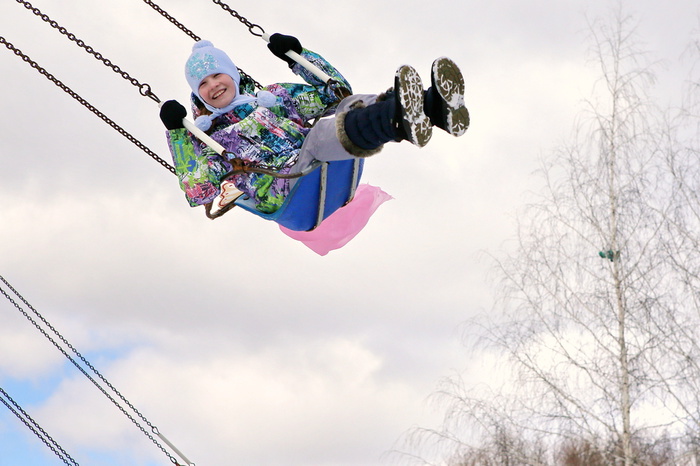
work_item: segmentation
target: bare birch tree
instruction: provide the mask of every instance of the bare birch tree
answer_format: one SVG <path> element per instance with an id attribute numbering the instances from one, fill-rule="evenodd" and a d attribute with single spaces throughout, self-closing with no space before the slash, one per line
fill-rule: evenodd
<path id="1" fill-rule="evenodd" d="M 526 211 L 519 225 L 515 253 L 497 263 L 500 298 L 497 308 L 503 318 L 481 326 L 489 351 L 498 350 L 512 376 L 501 387 L 472 387 L 466 379 L 447 378 L 439 397 L 446 403 L 445 425 L 439 430 L 414 432 L 417 440 L 436 440 L 440 450 L 449 450 L 447 465 L 489 465 L 485 458 L 499 457 L 500 464 L 587 464 L 591 465 L 694 464 L 690 445 L 697 442 L 700 411 L 700 354 L 698 329 L 700 322 L 700 172 L 696 140 L 678 141 L 689 134 L 690 111 L 673 118 L 652 104 L 649 92 L 654 82 L 653 66 L 640 49 L 633 18 L 619 12 L 610 24 L 591 24 L 593 58 L 600 68 L 600 79 L 570 145 L 558 149 L 542 168 L 546 189 Z M 578 463 L 571 460 L 576 449 L 589 460 Z"/>

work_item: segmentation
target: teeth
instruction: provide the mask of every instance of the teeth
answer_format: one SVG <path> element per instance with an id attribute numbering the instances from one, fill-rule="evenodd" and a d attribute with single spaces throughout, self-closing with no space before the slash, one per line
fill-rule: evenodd
<path id="1" fill-rule="evenodd" d="M 213 94 L 212 98 L 215 99 L 222 95 L 225 91 L 226 90 L 220 90 Z"/>

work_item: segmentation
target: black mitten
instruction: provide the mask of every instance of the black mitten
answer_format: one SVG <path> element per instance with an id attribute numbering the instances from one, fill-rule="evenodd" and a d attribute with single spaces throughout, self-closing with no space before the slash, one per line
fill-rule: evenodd
<path id="1" fill-rule="evenodd" d="M 285 55 L 287 51 L 291 50 L 299 54 L 302 52 L 302 47 L 300 41 L 296 38 L 292 36 L 284 35 L 275 32 L 270 38 L 268 45 L 269 50 L 277 57 L 287 62 L 291 68 L 296 63 L 293 59 Z"/>
<path id="2" fill-rule="evenodd" d="M 160 109 L 160 117 L 163 123 L 168 130 L 172 130 L 181 128 L 185 128 L 182 121 L 187 115 L 187 112 L 184 106 L 175 100 L 171 100 L 164 102 Z"/>

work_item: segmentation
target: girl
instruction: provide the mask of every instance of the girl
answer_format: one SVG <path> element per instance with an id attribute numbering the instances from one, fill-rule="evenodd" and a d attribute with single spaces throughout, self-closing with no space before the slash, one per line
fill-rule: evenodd
<path id="1" fill-rule="evenodd" d="M 196 125 L 227 149 L 224 158 L 190 135 L 183 125 L 187 110 L 175 100 L 162 104 L 160 116 L 168 131 L 168 141 L 181 187 L 191 206 L 211 203 L 221 191 L 221 178 L 232 169 L 231 158 L 237 158 L 248 164 L 272 169 L 282 174 L 300 173 L 316 160 L 326 162 L 366 157 L 378 153 L 386 142 L 406 140 L 420 147 L 428 142 L 434 125 L 456 136 L 464 134 L 469 124 L 469 115 L 464 103 L 464 82 L 458 67 L 448 58 L 440 58 L 433 63 L 430 89 L 424 91 L 420 77 L 412 67 L 405 65 L 396 70 L 394 89 L 380 96 L 374 94 L 352 95 L 350 84 L 337 70 L 318 54 L 303 48 L 295 37 L 278 34 L 270 36 L 268 47 L 274 54 L 288 63 L 293 72 L 303 78 L 307 84 L 278 83 L 267 86 L 255 94 L 242 82 L 238 69 L 227 55 L 207 41 L 200 41 L 195 44 L 185 66 L 185 75 L 192 92 L 192 109 Z M 254 209 L 265 214 L 273 213 L 281 207 L 297 180 L 256 173 L 239 173 L 231 177 L 235 187 L 254 200 Z M 317 77 L 285 55 L 291 49 L 329 75 L 339 88 L 347 90 L 346 97 L 341 96 Z M 312 127 L 309 122 L 318 119 Z"/>

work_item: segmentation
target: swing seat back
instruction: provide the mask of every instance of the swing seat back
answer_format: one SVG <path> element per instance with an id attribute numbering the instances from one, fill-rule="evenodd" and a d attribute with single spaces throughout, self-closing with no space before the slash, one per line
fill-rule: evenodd
<path id="1" fill-rule="evenodd" d="M 352 200 L 363 170 L 364 160 L 358 159 L 321 163 L 317 168 L 297 180 L 282 206 L 276 212 L 269 214 L 263 213 L 255 209 L 253 200 L 244 195 L 235 201 L 236 205 L 261 217 L 275 222 L 291 230 L 298 231 L 309 231 L 314 229 L 326 218 Z"/>

